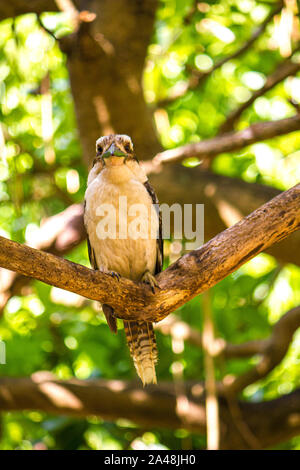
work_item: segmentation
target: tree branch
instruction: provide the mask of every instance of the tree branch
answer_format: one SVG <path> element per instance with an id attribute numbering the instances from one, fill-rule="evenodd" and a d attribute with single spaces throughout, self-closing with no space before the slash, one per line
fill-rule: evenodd
<path id="1" fill-rule="evenodd" d="M 219 338 L 215 340 L 211 346 L 211 353 L 215 356 L 223 355 L 226 358 L 233 358 L 250 357 L 256 355 L 262 356 L 259 363 L 243 374 L 237 377 L 225 377 L 224 382 L 218 384 L 219 393 L 226 396 L 231 400 L 236 395 L 249 385 L 267 376 L 282 360 L 285 356 L 292 340 L 294 333 L 300 326 L 300 306 L 292 309 L 282 316 L 278 322 L 274 325 L 272 334 L 268 339 L 250 341 L 242 344 L 230 344 Z M 171 315 L 155 327 L 164 334 L 170 334 L 176 337 L 190 342 L 198 347 L 203 347 L 202 337 L 201 333 L 192 329 L 188 324 L 178 319 L 175 315 Z"/>
<path id="2" fill-rule="evenodd" d="M 145 167 L 148 172 L 155 172 L 161 164 L 178 162 L 190 157 L 197 157 L 200 159 L 209 159 L 221 153 L 236 151 L 248 145 L 292 132 L 300 130 L 300 114 L 295 116 L 275 121 L 269 121 L 256 123 L 240 131 L 227 133 L 213 138 L 194 143 L 187 144 L 176 148 L 158 153 L 151 162 L 145 162 Z"/>
<path id="3" fill-rule="evenodd" d="M 51 374 L 47 372 L 39 372 L 34 374 L 29 378 L 17 378 L 9 377 L 0 379 L 0 409 L 4 411 L 38 410 L 50 413 L 68 415 L 80 417 L 91 416 L 98 416 L 110 421 L 115 420 L 121 417 L 147 427 L 184 428 L 194 432 L 205 433 L 205 397 L 202 383 L 186 384 L 186 398 L 184 408 L 180 406 L 174 385 L 169 383 L 163 383 L 143 389 L 134 383 L 125 382 L 114 380 L 58 380 Z M 254 403 L 238 402 L 242 417 L 258 440 L 262 448 L 274 445 L 295 436 L 300 430 L 299 410 L 300 406 L 300 389 L 269 402 Z M 222 449 L 246 449 L 250 447 L 233 422 L 225 400 L 220 398 L 221 444 Z"/>
<path id="4" fill-rule="evenodd" d="M 273 244 L 285 238 L 300 227 L 300 184 L 273 199 L 233 226 L 222 232 L 203 246 L 182 257 L 157 277 L 160 287 L 154 296 L 151 292 L 151 288 L 123 278 L 119 281 L 113 279 L 108 275 L 95 271 L 52 255 L 0 237 L 0 266 L 61 288 L 110 305 L 114 308 L 116 316 L 129 320 L 140 319 L 155 322 L 160 320 L 192 298 L 208 289 L 227 276 L 253 257 Z"/>

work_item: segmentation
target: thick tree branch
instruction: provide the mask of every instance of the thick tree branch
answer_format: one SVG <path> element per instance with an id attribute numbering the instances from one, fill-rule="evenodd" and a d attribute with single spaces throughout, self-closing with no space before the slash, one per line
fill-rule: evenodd
<path id="1" fill-rule="evenodd" d="M 186 399 L 182 408 L 178 399 L 174 385 L 169 383 L 162 383 L 157 386 L 148 386 L 145 390 L 134 383 L 110 380 L 91 380 L 83 381 L 75 379 L 67 380 L 58 380 L 51 374 L 47 372 L 39 372 L 28 378 L 13 378 L 9 377 L 0 379 L 0 409 L 4 411 L 38 410 L 50 413 L 68 415 L 80 417 L 91 416 L 98 416 L 110 421 L 115 420 L 121 417 L 147 427 L 182 428 L 201 433 L 205 433 L 205 396 L 203 392 L 203 385 L 198 383 L 186 384 Z M 239 402 L 242 417 L 258 440 L 261 447 L 271 446 L 298 434 L 300 427 L 299 411 L 300 405 L 300 390 L 268 402 L 254 403 Z M 221 444 L 222 449 L 246 449 L 250 447 L 235 426 L 225 400 L 220 398 Z"/>
<path id="2" fill-rule="evenodd" d="M 123 278 L 118 282 L 110 276 L 67 261 L 55 256 L 0 237 L 0 265 L 5 268 L 79 294 L 112 306 L 117 316 L 126 319 L 142 319 L 155 322 L 160 320 L 195 296 L 205 291 L 227 276 L 253 257 L 273 244 L 285 238 L 300 227 L 300 184 L 284 192 L 233 226 L 218 235 L 200 248 L 189 253 L 178 260 L 157 277 L 160 287 L 154 296 L 148 286 L 143 286 Z"/>
<path id="3" fill-rule="evenodd" d="M 148 171 L 155 171 L 155 167 L 159 167 L 161 164 L 178 162 L 190 157 L 197 157 L 200 159 L 209 159 L 221 153 L 236 151 L 248 145 L 292 132 L 300 130 L 300 115 L 296 115 L 292 117 L 275 121 L 269 121 L 256 123 L 243 130 L 235 132 L 231 132 L 209 139 L 194 143 L 187 144 L 173 149 L 164 151 L 156 155 L 152 161 L 144 164 Z"/>

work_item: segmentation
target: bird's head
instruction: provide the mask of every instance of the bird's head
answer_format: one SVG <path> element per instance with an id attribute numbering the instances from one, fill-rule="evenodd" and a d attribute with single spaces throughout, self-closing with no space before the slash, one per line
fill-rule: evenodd
<path id="1" fill-rule="evenodd" d="M 96 142 L 96 156 L 94 159 L 92 168 L 89 173 L 87 184 L 89 186 L 102 171 L 106 167 L 107 169 L 112 168 L 120 168 L 124 165 L 129 172 L 139 181 L 143 183 L 147 182 L 147 177 L 143 168 L 139 163 L 135 155 L 132 142 L 129 136 L 122 134 L 113 134 L 101 137 Z M 112 174 L 116 175 L 120 175 L 120 172 L 116 172 L 113 170 Z M 124 174 L 128 174 L 127 170 Z"/>
<path id="2" fill-rule="evenodd" d="M 101 162 L 105 166 L 111 167 L 112 166 L 119 166 L 123 164 L 127 161 L 131 159 L 135 159 L 132 141 L 128 135 L 115 134 L 110 135 L 101 137 L 96 141 L 96 157 L 93 163 Z"/>

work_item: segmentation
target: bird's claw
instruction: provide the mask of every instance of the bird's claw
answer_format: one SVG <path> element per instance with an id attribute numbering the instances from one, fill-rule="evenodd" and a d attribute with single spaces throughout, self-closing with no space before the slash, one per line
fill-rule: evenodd
<path id="1" fill-rule="evenodd" d="M 115 279 L 119 281 L 121 277 L 121 275 L 117 272 L 113 271 L 109 271 L 106 273 Z"/>
<path id="2" fill-rule="evenodd" d="M 141 282 L 149 284 L 153 293 L 155 293 L 155 287 L 160 288 L 158 283 L 154 275 L 149 272 L 151 271 L 146 271 L 143 275 L 141 281 Z"/>

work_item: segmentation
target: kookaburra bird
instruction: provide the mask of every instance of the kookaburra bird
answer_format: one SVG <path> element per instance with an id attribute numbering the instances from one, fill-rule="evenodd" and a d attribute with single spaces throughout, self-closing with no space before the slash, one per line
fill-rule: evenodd
<path id="1" fill-rule="evenodd" d="M 158 201 L 156 195 L 138 161 L 134 153 L 132 141 L 127 135 L 108 135 L 98 139 L 96 143 L 96 157 L 88 177 L 87 188 L 85 195 L 85 207 L 84 220 L 87 232 L 89 256 L 92 267 L 110 275 L 117 280 L 120 276 L 137 281 L 149 283 L 154 293 L 157 282 L 154 276 L 162 270 L 163 254 L 163 247 L 160 218 L 157 209 Z M 156 383 L 155 365 L 158 356 L 153 324 L 145 321 L 124 321 L 124 328 L 129 348 L 136 370 L 144 385 L 150 383 Z M 116 229 L 112 236 L 102 236 L 99 232 L 99 224 L 107 214 L 101 208 L 111 208 L 110 215 L 115 215 Z M 116 320 L 113 314 L 113 310 L 109 305 L 103 304 L 102 308 L 109 326 L 113 332 L 117 332 Z M 128 230 L 136 215 L 135 204 L 140 204 L 144 209 L 139 216 L 139 229 L 145 230 L 141 237 L 133 230 Z M 126 197 L 126 209 L 122 205 Z M 128 229 L 124 237 L 124 226 Z"/>

